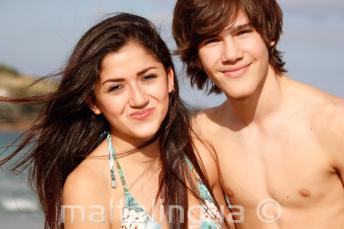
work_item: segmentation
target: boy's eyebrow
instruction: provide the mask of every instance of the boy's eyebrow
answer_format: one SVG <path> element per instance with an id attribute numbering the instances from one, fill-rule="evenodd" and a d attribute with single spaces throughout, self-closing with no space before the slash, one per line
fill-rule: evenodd
<path id="1" fill-rule="evenodd" d="M 247 24 L 243 24 L 232 26 L 231 26 L 225 29 L 224 31 L 227 31 L 231 33 L 235 33 L 239 31 L 247 29 L 251 29 L 252 27 L 253 26 L 249 23 L 245 23 Z"/>

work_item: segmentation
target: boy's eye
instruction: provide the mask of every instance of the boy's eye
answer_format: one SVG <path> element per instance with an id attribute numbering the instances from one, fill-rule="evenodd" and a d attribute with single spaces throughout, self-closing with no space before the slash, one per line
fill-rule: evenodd
<path id="1" fill-rule="evenodd" d="M 206 39 L 201 43 L 204 45 L 211 44 L 209 43 L 214 43 L 219 41 L 219 39 L 220 38 L 214 37 Z"/>
<path id="2" fill-rule="evenodd" d="M 245 30 L 240 30 L 236 32 L 237 37 L 238 36 L 243 35 L 249 33 L 253 31 L 252 29 L 243 29 Z"/>

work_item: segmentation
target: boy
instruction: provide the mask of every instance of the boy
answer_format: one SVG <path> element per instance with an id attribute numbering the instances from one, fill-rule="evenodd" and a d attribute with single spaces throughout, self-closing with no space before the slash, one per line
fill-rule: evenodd
<path id="1" fill-rule="evenodd" d="M 214 149 L 216 153 L 223 189 L 233 205 L 241 205 L 244 210 L 243 215 L 232 212 L 238 223 L 237 228 L 254 228 L 321 229 L 326 228 L 339 229 L 344 227 L 344 101 L 314 88 L 291 79 L 287 76 L 281 54 L 276 47 L 282 31 L 282 12 L 276 0 L 178 0 L 174 9 L 173 32 L 178 47 L 177 51 L 186 66 L 187 74 L 193 84 L 200 89 L 207 88 L 209 93 L 224 93 L 227 99 L 222 105 L 202 111 L 194 118 L 193 127 L 201 138 Z"/>

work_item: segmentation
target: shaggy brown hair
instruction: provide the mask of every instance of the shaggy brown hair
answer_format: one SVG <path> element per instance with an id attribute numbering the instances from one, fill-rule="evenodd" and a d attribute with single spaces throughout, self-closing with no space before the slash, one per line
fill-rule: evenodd
<path id="1" fill-rule="evenodd" d="M 239 11 L 244 12 L 248 18 L 249 22 L 261 36 L 267 46 L 269 54 L 269 61 L 275 72 L 279 75 L 287 71 L 284 67 L 285 63 L 282 59 L 282 53 L 275 48 L 282 32 L 283 17 L 281 9 L 276 0 L 178 0 L 174 9 L 173 26 L 173 35 L 177 44 L 177 52 L 186 66 L 186 71 L 187 75 L 190 79 L 192 86 L 196 84 L 198 89 L 203 89 L 205 85 L 209 94 L 214 93 L 218 94 L 222 91 L 209 80 L 202 68 L 198 56 L 198 48 L 201 42 L 210 37 L 215 36 L 222 32 L 229 25 L 233 24 Z"/>

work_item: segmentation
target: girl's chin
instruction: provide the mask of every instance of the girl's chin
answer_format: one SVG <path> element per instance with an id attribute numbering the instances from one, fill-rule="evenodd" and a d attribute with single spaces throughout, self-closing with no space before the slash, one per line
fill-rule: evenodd
<path id="1" fill-rule="evenodd" d="M 155 136 L 158 131 L 159 130 L 155 130 L 155 131 L 144 132 L 144 131 L 139 132 L 135 131 L 137 132 L 132 136 L 133 141 L 139 142 L 143 143 L 148 141 L 155 137 Z"/>

